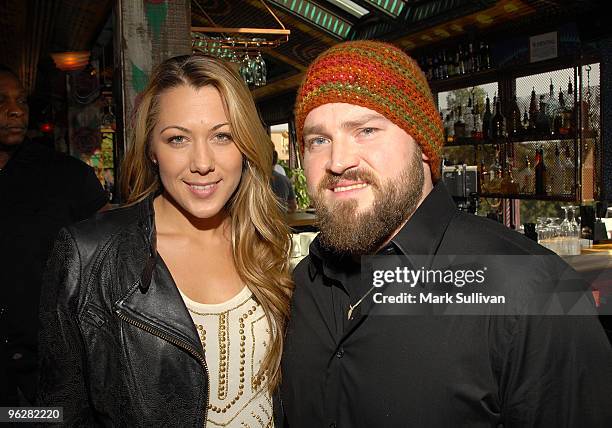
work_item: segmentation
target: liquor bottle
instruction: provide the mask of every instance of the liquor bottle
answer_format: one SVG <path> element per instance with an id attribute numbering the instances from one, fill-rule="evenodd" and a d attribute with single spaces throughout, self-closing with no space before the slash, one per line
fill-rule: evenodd
<path id="1" fill-rule="evenodd" d="M 559 195 L 563 193 L 563 173 L 564 165 L 562 160 L 560 150 L 557 142 L 555 146 L 553 162 L 554 168 L 554 173 L 546 175 L 549 180 L 548 186 L 549 192 L 555 195 Z"/>
<path id="2" fill-rule="evenodd" d="M 468 73 L 472 73 L 475 71 L 474 62 L 474 57 L 473 44 L 469 42 L 468 48 L 466 66 L 466 72 Z"/>
<path id="3" fill-rule="evenodd" d="M 448 72 L 448 64 L 446 56 L 446 52 L 444 49 L 441 54 L 441 60 L 440 58 L 441 68 L 441 75 L 442 79 L 446 79 L 449 77 Z"/>
<path id="4" fill-rule="evenodd" d="M 513 173 L 514 163 L 513 159 L 506 157 L 506 169 L 503 174 L 501 188 L 502 193 L 509 195 L 515 195 L 519 193 L 519 187 L 518 183 L 515 179 Z"/>
<path id="5" fill-rule="evenodd" d="M 487 94 L 485 105 L 485 111 L 483 115 L 482 122 L 482 131 L 483 139 L 487 140 L 491 138 L 491 126 L 492 114 L 490 104 L 490 100 Z"/>
<path id="6" fill-rule="evenodd" d="M 480 54 L 478 50 L 478 46 L 476 46 L 473 52 L 473 56 L 474 60 L 473 59 L 474 65 L 474 69 L 475 71 L 479 71 L 483 70 L 482 64 L 481 62 L 481 58 Z"/>
<path id="7" fill-rule="evenodd" d="M 448 142 L 448 132 L 449 134 L 448 124 L 446 119 L 442 111 L 439 112 L 441 121 L 442 121 L 443 127 L 444 141 L 447 142 Z"/>
<path id="8" fill-rule="evenodd" d="M 535 90 L 535 87 L 532 88 L 530 103 L 529 108 L 529 127 L 528 132 L 532 135 L 536 133 L 536 127 L 538 112 L 538 107 Z"/>
<path id="9" fill-rule="evenodd" d="M 505 118 L 501 111 L 501 103 L 499 97 L 497 97 L 495 108 L 495 113 L 492 118 L 491 123 L 491 138 L 495 140 L 506 137 L 506 133 Z"/>
<path id="10" fill-rule="evenodd" d="M 562 173 L 563 179 L 563 186 L 562 193 L 566 195 L 570 195 L 574 193 L 575 173 L 575 167 L 574 160 L 571 154 L 570 144 L 566 144 L 564 148 L 563 165 Z"/>
<path id="11" fill-rule="evenodd" d="M 494 159 L 492 163 L 489 168 L 489 193 L 499 193 L 501 190 L 501 174 L 502 168 L 500 162 L 500 147 L 499 143 L 494 145 L 495 154 Z"/>
<path id="12" fill-rule="evenodd" d="M 477 55 L 479 59 L 478 61 L 480 65 L 480 70 L 484 70 L 488 67 L 486 67 L 485 58 L 485 52 L 484 43 L 482 40 L 479 45 Z"/>
<path id="13" fill-rule="evenodd" d="M 568 77 L 567 99 L 566 100 L 566 116 L 568 123 L 569 133 L 573 133 L 575 131 L 574 120 L 575 115 L 574 108 L 575 107 L 573 86 L 572 84 L 571 77 Z"/>
<path id="14" fill-rule="evenodd" d="M 550 120 L 547 114 L 547 106 L 545 100 L 545 96 L 540 94 L 539 101 L 539 106 L 536 124 L 536 131 L 538 135 L 542 136 L 546 136 L 550 134 Z"/>
<path id="15" fill-rule="evenodd" d="M 547 101 L 547 114 L 549 121 L 549 129 L 551 136 L 556 136 L 559 130 L 555 129 L 554 122 L 555 116 L 558 109 L 558 103 L 557 99 L 555 95 L 554 87 L 552 77 L 550 80 L 548 100 Z"/>
<path id="16" fill-rule="evenodd" d="M 460 104 L 458 107 L 457 115 L 457 119 L 454 123 L 454 128 L 455 140 L 457 140 L 465 137 L 465 122 L 463 121 L 462 112 L 462 107 Z"/>
<path id="17" fill-rule="evenodd" d="M 520 110 L 518 106 L 517 99 L 516 95 L 513 96 L 513 102 L 508 122 L 508 134 L 512 137 L 517 137 L 522 136 L 523 132 L 523 126 L 521 122 L 521 114 Z"/>
<path id="18" fill-rule="evenodd" d="M 489 177 L 489 173 L 486 167 L 485 168 L 485 163 L 484 159 L 481 159 L 479 167 L 479 181 L 478 185 L 479 189 L 479 194 L 488 193 L 489 191 L 489 184 L 490 180 Z"/>
<path id="19" fill-rule="evenodd" d="M 475 104 L 473 108 L 472 113 L 473 121 L 472 138 L 476 140 L 483 140 L 482 128 L 481 107 L 479 104 Z"/>
<path id="20" fill-rule="evenodd" d="M 459 64 L 458 51 L 455 49 L 450 55 L 450 61 L 453 63 L 452 68 L 453 72 L 452 75 L 449 74 L 449 76 L 457 76 L 459 75 Z"/>
<path id="21" fill-rule="evenodd" d="M 553 122 L 553 126 L 555 135 L 561 135 L 561 128 L 563 128 L 563 117 L 565 109 L 565 102 L 563 94 L 560 87 L 559 91 L 557 107 L 554 114 Z"/>
<path id="22" fill-rule="evenodd" d="M 535 169 L 535 195 L 546 195 L 546 167 L 544 163 L 544 158 L 543 149 L 540 147 L 536 148 L 534 171 Z"/>
<path id="23" fill-rule="evenodd" d="M 448 52 L 448 54 L 445 50 L 447 78 L 448 77 L 453 77 L 454 75 L 454 61 L 452 53 Z"/>
<path id="24" fill-rule="evenodd" d="M 522 125 L 523 131 L 523 133 L 527 133 L 527 132 L 529 129 L 529 120 L 527 110 L 527 108 L 525 108 Z"/>
<path id="25" fill-rule="evenodd" d="M 517 177 L 519 184 L 520 192 L 524 194 L 533 195 L 535 192 L 535 172 L 532 166 L 531 160 L 527 154 L 525 157 L 525 167 L 520 171 L 520 175 Z"/>
<path id="26" fill-rule="evenodd" d="M 563 95 L 562 91 L 560 89 L 559 96 L 559 107 L 558 112 L 556 116 L 557 118 L 555 124 L 558 125 L 558 133 L 561 135 L 567 135 L 571 133 L 572 127 L 572 117 L 573 113 L 571 109 L 567 104 Z"/>
<path id="27" fill-rule="evenodd" d="M 433 57 L 433 80 L 438 80 L 440 79 L 439 70 L 439 64 L 438 57 L 439 56 L 435 55 Z"/>
<path id="28" fill-rule="evenodd" d="M 455 141 L 454 126 L 454 111 L 451 109 L 447 115 L 445 119 L 445 128 L 448 128 L 447 132 L 446 141 L 448 143 L 452 143 Z"/>
<path id="29" fill-rule="evenodd" d="M 468 101 L 468 105 L 464 110 L 463 120 L 465 124 L 465 137 L 471 137 L 474 129 L 474 120 L 473 109 L 471 99 Z"/>
<path id="30" fill-rule="evenodd" d="M 465 61 L 465 56 L 461 45 L 460 44 L 458 48 L 459 66 L 459 74 L 462 75 L 466 74 Z"/>
<path id="31" fill-rule="evenodd" d="M 489 48 L 488 44 L 481 42 L 480 44 L 480 48 L 479 52 L 481 57 L 481 64 L 483 69 L 487 69 L 491 68 L 491 62 Z"/>
<path id="32" fill-rule="evenodd" d="M 431 56 L 428 56 L 427 59 L 427 69 L 426 76 L 429 81 L 433 80 L 433 60 Z"/>

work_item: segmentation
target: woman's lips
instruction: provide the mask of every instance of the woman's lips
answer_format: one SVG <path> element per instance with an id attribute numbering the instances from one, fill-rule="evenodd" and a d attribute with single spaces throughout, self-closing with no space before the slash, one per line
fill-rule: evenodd
<path id="1" fill-rule="evenodd" d="M 184 182 L 187 186 L 191 193 L 200 198 L 206 198 L 212 195 L 216 190 L 220 181 L 210 183 L 198 183 Z"/>

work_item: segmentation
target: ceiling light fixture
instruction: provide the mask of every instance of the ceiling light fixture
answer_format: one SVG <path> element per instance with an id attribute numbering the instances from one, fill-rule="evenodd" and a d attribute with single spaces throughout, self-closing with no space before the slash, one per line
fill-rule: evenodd
<path id="1" fill-rule="evenodd" d="M 326 0 L 330 3 L 358 18 L 360 18 L 365 15 L 369 13 L 369 10 L 364 8 L 350 0 Z"/>
<path id="2" fill-rule="evenodd" d="M 51 53 L 51 56 L 53 59 L 57 68 L 63 71 L 78 71 L 84 69 L 87 65 L 89 63 L 90 53 L 89 51 L 80 51 L 78 52 L 71 52 Z"/>

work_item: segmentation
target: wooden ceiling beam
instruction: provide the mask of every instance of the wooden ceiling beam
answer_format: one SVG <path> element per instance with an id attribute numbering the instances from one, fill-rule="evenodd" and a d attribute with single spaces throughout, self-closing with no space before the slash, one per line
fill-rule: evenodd
<path id="1" fill-rule="evenodd" d="M 295 75 L 289 77 L 266 85 L 258 88 L 253 89 L 251 92 L 253 96 L 256 101 L 260 101 L 266 98 L 271 97 L 277 94 L 291 90 L 297 90 L 301 83 L 304 76 L 304 71 Z"/>

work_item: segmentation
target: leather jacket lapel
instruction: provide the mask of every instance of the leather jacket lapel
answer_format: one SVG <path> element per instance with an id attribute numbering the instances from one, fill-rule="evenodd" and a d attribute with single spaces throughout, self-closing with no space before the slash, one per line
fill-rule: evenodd
<path id="1" fill-rule="evenodd" d="M 161 337 L 172 342 L 180 341 L 189 346 L 203 356 L 204 352 L 195 327 L 174 281 L 166 265 L 156 250 L 156 236 L 154 219 L 153 202 L 155 195 L 151 195 L 143 205 L 140 215 L 141 227 L 149 247 L 147 250 L 149 255 L 139 279 L 130 289 L 127 294 L 115 303 L 115 308 L 121 316 L 128 317 L 136 325 L 154 334 L 153 330 Z"/>
<path id="2" fill-rule="evenodd" d="M 186 343 L 203 355 L 203 349 L 194 325 L 174 282 L 162 259 L 158 256 L 151 277 L 150 284 L 145 293 L 142 289 L 141 279 L 132 287 L 126 296 L 116 302 L 116 309 L 124 315 L 144 326 L 152 328 L 162 333 Z"/>

